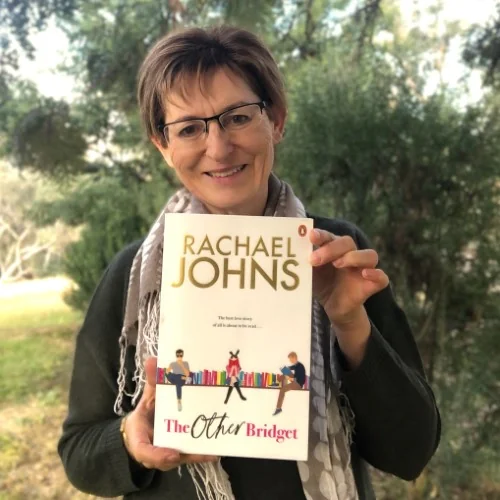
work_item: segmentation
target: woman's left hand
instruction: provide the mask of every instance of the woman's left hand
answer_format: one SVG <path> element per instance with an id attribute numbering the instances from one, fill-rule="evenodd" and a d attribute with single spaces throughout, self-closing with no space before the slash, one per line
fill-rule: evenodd
<path id="1" fill-rule="evenodd" d="M 316 248 L 311 255 L 311 263 L 314 267 L 313 276 L 313 289 L 315 295 L 325 310 L 332 324 L 340 330 L 354 330 L 358 321 L 366 321 L 366 314 L 364 310 L 364 303 L 368 298 L 384 288 L 390 283 L 388 277 L 381 269 L 377 269 L 378 255 L 374 249 L 358 250 L 352 236 L 337 236 L 327 231 L 319 229 L 313 229 L 310 234 L 310 240 Z"/>

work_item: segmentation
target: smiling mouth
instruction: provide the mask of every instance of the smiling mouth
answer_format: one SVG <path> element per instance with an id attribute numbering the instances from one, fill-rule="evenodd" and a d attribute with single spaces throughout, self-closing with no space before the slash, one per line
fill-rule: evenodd
<path id="1" fill-rule="evenodd" d="M 206 172 L 207 175 L 214 178 L 222 178 L 229 177 L 243 170 L 243 169 L 248 165 L 244 164 L 243 165 L 237 166 L 233 168 L 217 172 Z"/>

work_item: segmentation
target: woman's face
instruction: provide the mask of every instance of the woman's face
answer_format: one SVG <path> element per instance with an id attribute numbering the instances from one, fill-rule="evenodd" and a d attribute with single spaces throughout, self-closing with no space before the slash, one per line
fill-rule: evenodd
<path id="1" fill-rule="evenodd" d="M 193 143 L 183 143 L 177 140 L 170 140 L 166 147 L 154 142 L 170 167 L 174 169 L 181 183 L 213 213 L 249 215 L 262 215 L 267 200 L 268 190 L 268 179 L 273 166 L 275 145 L 281 140 L 284 122 L 284 117 L 275 117 L 272 122 L 268 113 L 265 109 L 255 123 L 240 131 L 230 133 L 221 129 L 216 119 L 208 123 L 208 133 Z M 246 82 L 227 69 L 219 69 L 206 83 L 202 90 L 194 77 L 189 91 L 184 97 L 179 93 L 174 93 L 170 96 L 166 105 L 166 122 L 170 123 L 187 118 L 207 118 L 223 112 L 228 109 L 242 104 L 259 102 L 260 98 L 250 88 Z"/>

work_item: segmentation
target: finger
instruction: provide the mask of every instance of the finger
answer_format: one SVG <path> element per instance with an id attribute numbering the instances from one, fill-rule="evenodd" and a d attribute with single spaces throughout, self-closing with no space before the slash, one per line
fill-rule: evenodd
<path id="1" fill-rule="evenodd" d="M 183 464 L 195 463 L 206 462 L 215 462 L 219 460 L 219 457 L 210 455 L 187 454 L 181 454 L 180 457 L 180 462 Z"/>
<path id="2" fill-rule="evenodd" d="M 147 359 L 144 366 L 146 375 L 146 381 L 143 393 L 140 404 L 144 405 L 146 409 L 151 410 L 155 406 L 156 386 L 157 360 L 155 357 L 152 357 Z"/>
<path id="3" fill-rule="evenodd" d="M 315 228 L 310 231 L 310 240 L 312 244 L 319 247 L 333 240 L 337 237 L 333 234 L 325 230 Z"/>
<path id="4" fill-rule="evenodd" d="M 134 457 L 135 455 L 135 460 L 142 464 L 144 467 L 152 469 L 167 470 L 178 466 L 181 460 L 179 451 L 168 448 L 156 447 L 149 443 L 146 442 L 142 443 L 138 443 L 135 450 Z"/>
<path id="5" fill-rule="evenodd" d="M 375 268 L 378 263 L 378 255 L 376 251 L 371 249 L 365 249 L 348 252 L 342 257 L 334 261 L 333 264 L 338 268 L 350 267 L 361 268 Z"/>
<path id="6" fill-rule="evenodd" d="M 372 282 L 378 285 L 378 289 L 380 290 L 386 287 L 389 283 L 389 279 L 387 275 L 383 270 L 379 269 L 363 269 L 361 273 L 363 277 L 367 280 Z"/>
<path id="7" fill-rule="evenodd" d="M 157 358 L 155 357 L 151 357 L 146 360 L 144 367 L 145 367 L 146 378 L 149 385 L 154 386 L 156 385 L 157 365 Z"/>
<path id="8" fill-rule="evenodd" d="M 161 448 L 151 446 L 151 448 L 147 450 L 143 450 L 145 454 L 137 455 L 138 458 L 144 467 L 152 469 L 157 469 L 167 471 L 184 464 L 217 462 L 220 457 L 207 455 L 183 454 L 179 453 L 177 450 Z M 163 451 L 166 453 L 161 453 Z"/>
<path id="9" fill-rule="evenodd" d="M 337 260 L 345 255 L 345 254 L 356 250 L 356 245 L 353 239 L 349 236 L 334 237 L 334 239 L 329 241 L 319 248 L 313 251 L 310 259 L 312 266 L 320 266 Z"/>

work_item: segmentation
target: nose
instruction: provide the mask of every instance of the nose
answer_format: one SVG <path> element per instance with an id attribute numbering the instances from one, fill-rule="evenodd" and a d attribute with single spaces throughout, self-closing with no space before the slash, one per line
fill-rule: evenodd
<path id="1" fill-rule="evenodd" d="M 208 123 L 208 127 L 206 139 L 206 156 L 218 162 L 223 162 L 232 151 L 234 148 L 227 133 L 222 128 L 218 122 L 215 120 Z"/>

